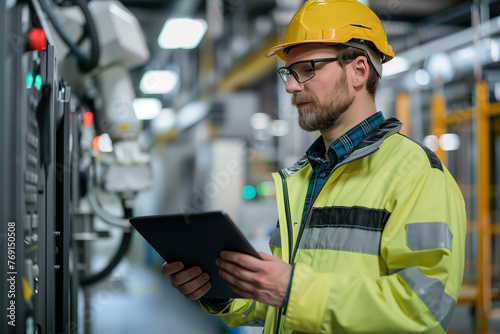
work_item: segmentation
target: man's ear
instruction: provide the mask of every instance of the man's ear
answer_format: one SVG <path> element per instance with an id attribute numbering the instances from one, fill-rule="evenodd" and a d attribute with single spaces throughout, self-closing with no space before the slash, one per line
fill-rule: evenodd
<path id="1" fill-rule="evenodd" d="M 367 58 L 364 56 L 359 56 L 354 60 L 352 61 L 351 65 L 353 70 L 352 83 L 353 87 L 355 88 L 359 88 L 363 86 L 367 81 L 369 76 L 369 64 Z"/>

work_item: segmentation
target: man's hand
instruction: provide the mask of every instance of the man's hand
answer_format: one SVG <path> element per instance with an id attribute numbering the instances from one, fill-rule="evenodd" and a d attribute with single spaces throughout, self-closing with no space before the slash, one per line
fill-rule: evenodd
<path id="1" fill-rule="evenodd" d="M 220 258 L 216 259 L 216 264 L 220 267 L 219 271 L 219 275 L 229 282 L 231 289 L 245 298 L 253 299 L 271 306 L 279 307 L 283 307 L 290 280 L 292 266 L 278 258 L 269 255 L 264 253 L 258 253 L 262 258 L 262 260 L 249 255 L 237 252 L 227 251 L 223 251 Z"/>
<path id="2" fill-rule="evenodd" d="M 165 262 L 161 268 L 161 273 L 165 276 L 169 276 L 171 279 L 171 285 L 175 288 L 188 299 L 196 300 L 200 298 L 210 290 L 211 284 L 209 281 L 210 277 L 207 273 L 203 273 L 200 267 L 195 266 L 185 270 L 183 270 L 184 266 L 182 262 L 175 262 L 169 263 Z"/>

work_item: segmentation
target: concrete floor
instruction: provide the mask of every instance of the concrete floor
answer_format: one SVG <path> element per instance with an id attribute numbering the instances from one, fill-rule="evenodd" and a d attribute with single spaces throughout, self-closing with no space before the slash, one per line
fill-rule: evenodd
<path id="1" fill-rule="evenodd" d="M 170 280 L 160 275 L 159 267 L 151 268 L 133 265 L 128 268 L 122 266 L 121 270 L 126 270 L 129 274 L 120 276 L 120 267 L 113 278 L 93 288 L 91 300 L 91 314 L 92 334 L 107 334 L 111 333 L 132 334 L 140 333 L 157 334 L 173 333 L 178 334 L 214 334 L 229 333 L 221 321 L 216 317 L 206 314 L 199 306 L 197 302 L 187 300 L 170 286 Z"/>

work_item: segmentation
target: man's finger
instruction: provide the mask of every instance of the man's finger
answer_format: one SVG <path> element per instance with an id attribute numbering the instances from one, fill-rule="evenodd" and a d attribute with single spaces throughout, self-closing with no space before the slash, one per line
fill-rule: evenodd
<path id="1" fill-rule="evenodd" d="M 220 257 L 225 261 L 233 263 L 249 271 L 258 272 L 262 264 L 262 260 L 250 255 L 242 253 L 229 251 L 222 251 Z"/>
<path id="2" fill-rule="evenodd" d="M 200 267 L 195 266 L 186 270 L 181 271 L 171 276 L 172 283 L 176 285 L 174 286 L 179 286 L 184 284 L 194 279 L 202 274 L 202 271 Z"/>
<path id="3" fill-rule="evenodd" d="M 162 265 L 161 270 L 162 275 L 166 276 L 170 276 L 178 272 L 184 268 L 184 266 L 182 262 L 176 262 L 168 263 L 166 262 Z"/>
<path id="4" fill-rule="evenodd" d="M 202 297 L 210 290 L 211 286 L 211 281 L 207 282 L 195 291 L 190 294 L 186 295 L 184 295 L 187 299 L 196 300 Z"/>
<path id="5" fill-rule="evenodd" d="M 178 285 L 174 285 L 173 279 L 172 281 L 172 285 L 178 289 L 180 293 L 186 296 L 191 295 L 194 293 L 209 281 L 210 277 L 207 273 L 204 273 L 187 282 L 183 284 Z"/>

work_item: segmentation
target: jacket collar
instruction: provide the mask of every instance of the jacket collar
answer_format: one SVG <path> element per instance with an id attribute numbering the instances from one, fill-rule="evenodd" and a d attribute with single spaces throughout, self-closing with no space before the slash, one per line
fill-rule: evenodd
<path id="1" fill-rule="evenodd" d="M 353 161 L 377 151 L 380 145 L 382 144 L 386 137 L 398 132 L 401 128 L 403 124 L 395 116 L 385 120 L 376 128 L 365 137 L 359 145 L 355 148 L 355 152 L 345 160 L 345 163 Z M 282 169 L 280 172 L 286 179 L 309 164 L 309 162 L 306 155 L 305 155 L 290 167 Z"/>
<path id="2" fill-rule="evenodd" d="M 391 117 L 391 118 L 384 120 L 380 125 L 364 138 L 362 142 L 356 147 L 356 150 L 375 144 L 378 144 L 377 147 L 381 144 L 386 137 L 393 134 L 399 132 L 402 126 L 404 124 L 395 117 Z"/>

